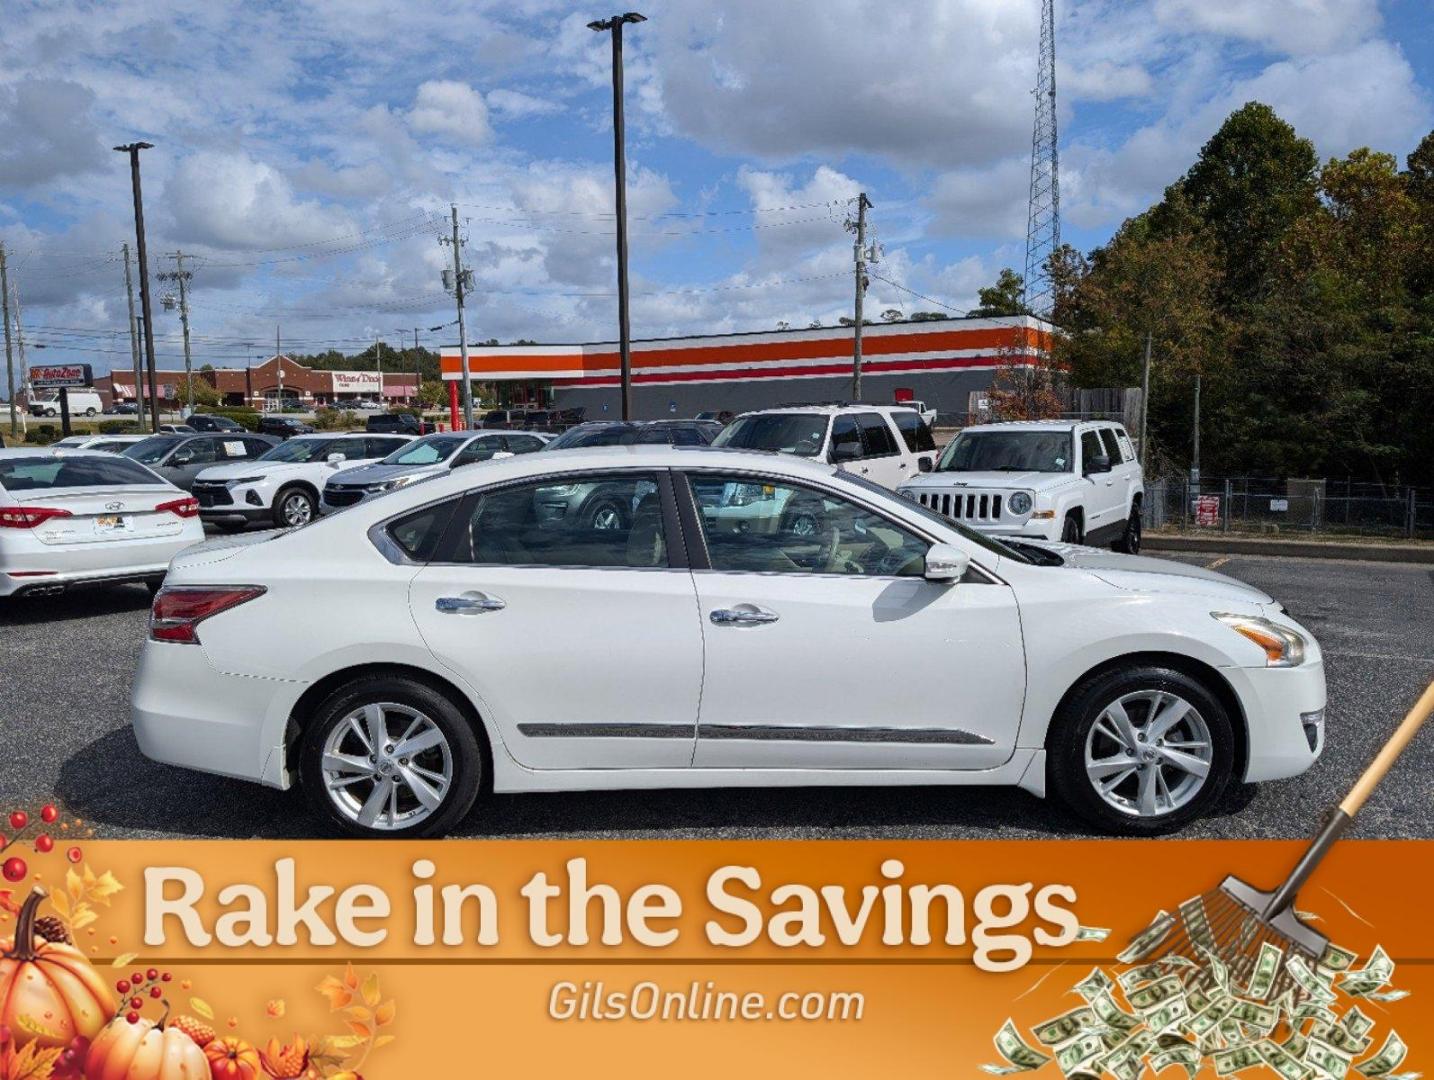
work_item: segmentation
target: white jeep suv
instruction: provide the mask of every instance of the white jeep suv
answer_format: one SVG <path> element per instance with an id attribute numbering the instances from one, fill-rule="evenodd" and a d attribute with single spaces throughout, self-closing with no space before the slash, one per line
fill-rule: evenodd
<path id="1" fill-rule="evenodd" d="M 893 490 L 905 481 L 933 468 L 937 450 L 930 429 L 919 411 L 909 406 L 853 404 L 796 405 L 745 413 L 736 418 L 713 440 L 713 447 L 777 451 L 832 464 Z"/>
<path id="2" fill-rule="evenodd" d="M 933 471 L 902 484 L 897 491 L 905 497 L 971 527 L 998 537 L 1042 539 L 1095 546 L 1109 545 L 1128 554 L 1138 554 L 1141 538 L 1142 471 L 1130 439 L 1120 424 L 1107 421 L 1023 421 L 966 427 L 946 448 Z"/>
<path id="3" fill-rule="evenodd" d="M 239 530 L 251 523 L 261 522 L 284 528 L 308 524 L 318 513 L 322 492 L 329 477 L 341 467 L 361 466 L 380 460 L 414 438 L 410 435 L 349 433 L 299 435 L 284 441 L 254 460 L 207 468 L 198 474 L 190 490 L 199 501 L 201 519 L 227 531 Z"/>

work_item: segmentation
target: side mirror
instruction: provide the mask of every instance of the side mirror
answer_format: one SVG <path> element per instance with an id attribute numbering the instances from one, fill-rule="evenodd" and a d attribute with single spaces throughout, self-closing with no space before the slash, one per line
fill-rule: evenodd
<path id="1" fill-rule="evenodd" d="M 1086 476 L 1111 472 L 1111 465 L 1109 456 L 1102 454 L 1094 456 L 1085 462 L 1084 471 Z"/>
<path id="2" fill-rule="evenodd" d="M 491 460 L 497 460 L 512 457 L 516 455 L 510 451 L 497 451 L 491 456 Z"/>
<path id="3" fill-rule="evenodd" d="M 969 568 L 970 556 L 963 550 L 953 545 L 941 543 L 936 543 L 929 548 L 925 558 L 923 575 L 926 580 L 934 583 L 953 584 L 961 580 Z"/>
<path id="4" fill-rule="evenodd" d="M 829 454 L 829 462 L 835 464 L 860 459 L 862 451 L 860 443 L 833 444 Z"/>
<path id="5" fill-rule="evenodd" d="M 918 459 L 918 468 L 921 473 L 929 473 L 933 471 L 934 467 L 934 461 L 929 457 L 922 457 Z"/>
<path id="6" fill-rule="evenodd" d="M 193 458 L 193 452 L 185 449 L 179 449 L 172 457 L 169 462 L 169 465 L 177 467 L 186 465 L 191 463 Z"/>

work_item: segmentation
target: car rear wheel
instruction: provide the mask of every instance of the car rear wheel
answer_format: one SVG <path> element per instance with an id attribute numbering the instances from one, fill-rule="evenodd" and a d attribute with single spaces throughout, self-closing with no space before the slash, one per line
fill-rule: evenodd
<path id="1" fill-rule="evenodd" d="M 1067 515 L 1064 521 L 1061 538 L 1063 542 L 1077 545 L 1083 543 L 1083 531 L 1080 520 L 1076 514 L 1072 513 Z"/>
<path id="2" fill-rule="evenodd" d="M 595 530 L 620 530 L 627 527 L 627 513 L 621 501 L 610 498 L 600 498 L 593 501 L 584 511 L 583 520 L 587 528 Z"/>
<path id="3" fill-rule="evenodd" d="M 343 833 L 374 838 L 410 838 L 448 833 L 470 810 L 478 794 L 484 763 L 478 739 L 466 717 L 447 697 L 423 683 L 399 677 L 380 676 L 359 679 L 329 696 L 305 729 L 300 755 L 300 777 L 313 807 Z"/>
<path id="4" fill-rule="evenodd" d="M 315 516 L 315 502 L 312 496 L 302 488 L 292 487 L 281 490 L 276 497 L 273 506 L 274 523 L 281 528 L 290 528 L 308 524 Z"/>
<path id="5" fill-rule="evenodd" d="M 1232 776 L 1234 761 L 1234 731 L 1227 709 L 1205 685 L 1185 673 L 1166 667 L 1143 665 L 1101 673 L 1085 681 L 1068 697 L 1052 724 L 1047 741 L 1048 780 L 1052 789 L 1073 811 L 1104 832 L 1131 835 L 1154 835 L 1177 829 L 1207 812 L 1222 795 Z"/>
<path id="6" fill-rule="evenodd" d="M 1137 506 L 1132 509 L 1121 538 L 1112 545 L 1113 549 L 1119 552 L 1134 555 L 1139 554 L 1142 536 L 1141 509 Z"/>

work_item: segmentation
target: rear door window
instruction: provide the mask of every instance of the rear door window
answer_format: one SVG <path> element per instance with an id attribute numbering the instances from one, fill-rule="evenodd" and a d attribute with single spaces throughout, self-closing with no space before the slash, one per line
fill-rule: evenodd
<path id="1" fill-rule="evenodd" d="M 377 457 L 386 457 L 390 454 L 409 444 L 409 440 L 370 437 L 363 440 L 365 448 L 363 456 L 372 458 Z"/>
<path id="2" fill-rule="evenodd" d="M 934 452 L 936 448 L 933 435 L 929 427 L 915 410 L 900 409 L 893 412 L 892 416 L 909 451 L 913 453 Z"/>
<path id="3" fill-rule="evenodd" d="M 885 419 L 878 413 L 864 413 L 857 416 L 865 452 L 864 456 L 870 458 L 891 456 L 899 453 L 895 438 Z"/>
<path id="4" fill-rule="evenodd" d="M 1099 429 L 1101 440 L 1112 466 L 1122 463 L 1123 458 L 1119 444 L 1116 438 L 1114 429 L 1108 427 Z"/>

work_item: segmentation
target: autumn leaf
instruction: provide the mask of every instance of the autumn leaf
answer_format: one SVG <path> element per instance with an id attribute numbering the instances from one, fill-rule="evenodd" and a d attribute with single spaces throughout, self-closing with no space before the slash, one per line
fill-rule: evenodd
<path id="1" fill-rule="evenodd" d="M 213 1020 L 215 1017 L 215 1013 L 211 1005 L 203 999 L 196 997 L 190 998 L 190 1006 L 193 1011 L 201 1017 L 207 1020 Z"/>
<path id="2" fill-rule="evenodd" d="M 372 1035 L 372 1029 L 367 1025 L 356 1020 L 351 1020 L 347 1022 L 348 1029 L 363 1040 L 369 1039 Z"/>
<path id="3" fill-rule="evenodd" d="M 13 894 L 12 890 L 0 890 L 0 909 L 17 915 L 21 912 L 21 906 L 13 898 Z"/>
<path id="4" fill-rule="evenodd" d="M 389 1034 L 385 1034 L 376 1038 L 373 1045 L 376 1050 L 394 1041 L 396 1036 Z"/>
<path id="5" fill-rule="evenodd" d="M 136 959 L 137 954 L 133 952 L 128 952 L 118 956 L 111 962 L 111 966 L 118 968 L 127 967 Z"/>
<path id="6" fill-rule="evenodd" d="M 53 893 L 50 897 L 51 904 L 63 920 L 68 921 L 71 913 L 70 902 L 68 896 L 64 893 Z"/>
<path id="7" fill-rule="evenodd" d="M 286 1012 L 286 1003 L 284 999 L 273 999 L 268 1002 L 266 1006 L 266 1012 L 269 1017 L 277 1019 L 283 1017 Z"/>
<path id="8" fill-rule="evenodd" d="M 71 867 L 66 873 L 66 890 L 71 900 L 78 902 L 84 898 L 84 882 L 79 874 Z"/>
<path id="9" fill-rule="evenodd" d="M 358 976 L 351 962 L 345 966 L 344 983 L 349 989 L 357 989 L 359 985 Z"/>
<path id="10" fill-rule="evenodd" d="M 376 1010 L 374 1016 L 375 1021 L 380 1027 L 385 1026 L 393 1022 L 396 1014 L 396 1005 L 395 1000 L 391 999 L 379 1006 Z"/>
<path id="11" fill-rule="evenodd" d="M 122 890 L 123 886 L 111 871 L 105 871 L 97 877 L 93 876 L 86 864 L 85 870 L 88 899 L 107 905 L 115 894 Z"/>
<path id="12" fill-rule="evenodd" d="M 362 995 L 365 1003 L 371 1007 L 377 1005 L 381 998 L 379 979 L 377 973 L 371 973 L 363 980 L 362 989 Z"/>
<path id="13" fill-rule="evenodd" d="M 349 1005 L 353 999 L 352 991 L 341 981 L 333 976 L 328 976 L 317 986 L 316 990 L 329 1001 L 331 1011 L 336 1011 Z"/>
<path id="14" fill-rule="evenodd" d="M 361 1022 L 367 1024 L 372 1020 L 372 1015 L 369 1009 L 363 1006 L 354 1006 L 345 1010 L 345 1014 L 349 1019 Z"/>
<path id="15" fill-rule="evenodd" d="M 6 1065 L 3 1075 L 4 1080 L 50 1080 L 64 1047 L 40 1048 L 38 1043 L 30 1042 L 19 1051 L 0 1056 L 0 1062 Z"/>

